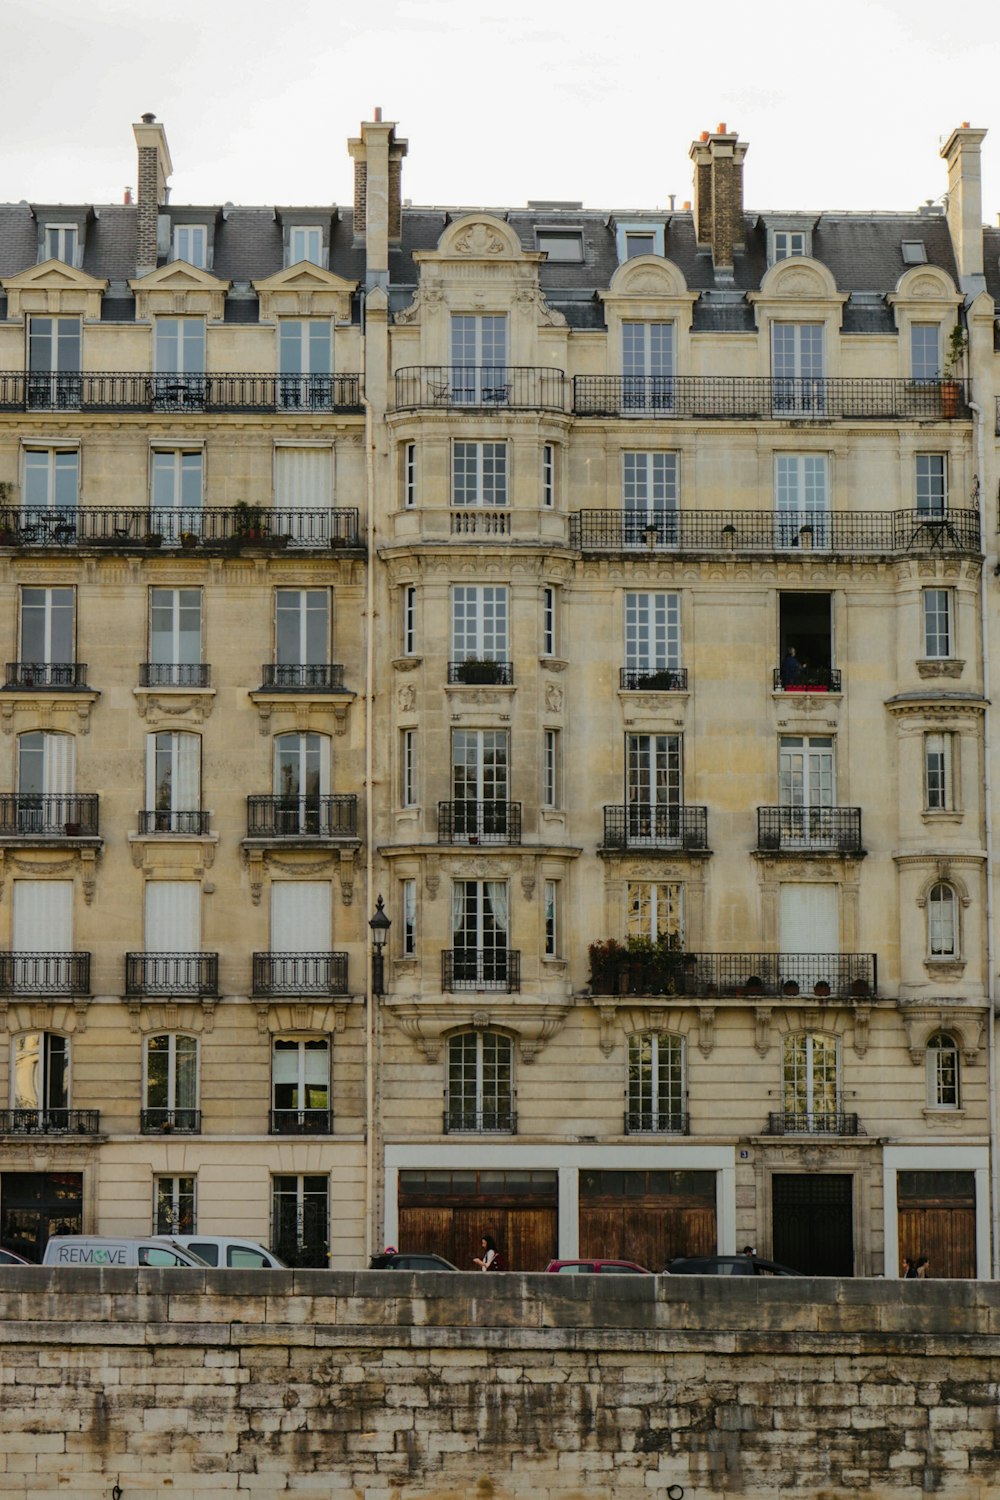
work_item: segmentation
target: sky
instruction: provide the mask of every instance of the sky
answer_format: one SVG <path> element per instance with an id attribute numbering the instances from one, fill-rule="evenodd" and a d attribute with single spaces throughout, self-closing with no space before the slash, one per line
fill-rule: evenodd
<path id="1" fill-rule="evenodd" d="M 255 0 L 173 0 L 159 12 L 130 0 L 3 0 L 1 71 L 0 201 L 115 203 L 137 176 L 131 124 L 150 110 L 164 123 L 174 165 L 170 200 L 176 203 L 347 204 L 352 198 L 352 166 L 345 143 L 378 106 L 409 143 L 402 193 L 416 204 L 522 206 L 530 199 L 576 199 L 589 208 L 654 209 L 692 198 L 690 143 L 722 121 L 748 143 L 744 199 L 749 209 L 913 209 L 947 188 L 940 146 L 963 120 L 993 130 L 984 145 L 984 222 L 996 224 L 1000 203 L 1000 30 L 995 4 L 971 0 L 952 11 L 933 0 L 842 0 L 834 7 L 786 0 L 724 0 L 685 5 L 637 0 L 625 5 L 576 0 L 387 0 L 365 6 L 302 0 L 280 6 Z"/>

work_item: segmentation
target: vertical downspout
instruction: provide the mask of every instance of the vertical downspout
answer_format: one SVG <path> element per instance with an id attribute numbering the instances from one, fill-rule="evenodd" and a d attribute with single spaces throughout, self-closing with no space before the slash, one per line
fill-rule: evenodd
<path id="1" fill-rule="evenodd" d="M 365 873 L 365 915 L 362 919 L 363 937 L 366 944 L 365 1057 L 365 1264 L 374 1252 L 375 1224 L 375 1037 L 373 954 L 366 914 L 374 909 L 374 853 L 373 721 L 374 717 L 375 523 L 374 445 L 373 412 L 366 392 L 366 292 L 361 292 L 360 365 L 360 394 L 365 413 L 365 444 L 367 531 L 367 560 L 365 622 L 366 641 L 364 697 L 365 701 L 365 790 L 366 798 L 365 831 L 366 858 Z"/>

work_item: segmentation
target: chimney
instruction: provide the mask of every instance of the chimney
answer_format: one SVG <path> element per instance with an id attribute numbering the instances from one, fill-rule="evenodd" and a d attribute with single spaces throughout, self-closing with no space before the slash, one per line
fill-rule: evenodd
<path id="1" fill-rule="evenodd" d="M 138 234 L 137 272 L 140 277 L 157 267 L 157 221 L 160 208 L 166 204 L 168 197 L 167 181 L 172 171 L 172 164 L 164 128 L 152 113 L 142 115 L 141 122 L 132 126 L 138 151 L 137 202 Z"/>
<path id="2" fill-rule="evenodd" d="M 694 218 L 697 244 L 711 248 L 715 273 L 722 280 L 732 280 L 734 249 L 743 247 L 744 235 L 743 208 L 743 163 L 749 144 L 739 142 L 737 133 L 728 133 L 725 123 L 720 123 L 715 132 L 703 132 L 700 139 L 691 145 L 690 154 L 694 164 Z"/>
<path id="3" fill-rule="evenodd" d="M 398 244 L 401 236 L 401 162 L 408 150 L 408 143 L 395 137 L 395 123 L 382 121 L 382 108 L 376 108 L 374 121 L 362 122 L 360 138 L 351 139 L 347 146 L 355 163 L 354 217 L 354 236 L 366 246 L 366 291 L 376 284 L 388 288 L 388 253 L 390 244 Z"/>
<path id="4" fill-rule="evenodd" d="M 947 217 L 962 289 L 969 298 L 985 289 L 983 247 L 981 145 L 987 133 L 985 129 L 970 128 L 968 121 L 964 123 L 953 131 L 940 152 L 948 167 L 948 188 Z"/>

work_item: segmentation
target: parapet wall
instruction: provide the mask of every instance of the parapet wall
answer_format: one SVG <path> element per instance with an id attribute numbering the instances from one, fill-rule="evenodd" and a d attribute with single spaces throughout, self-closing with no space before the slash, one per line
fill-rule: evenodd
<path id="1" fill-rule="evenodd" d="M 1000 1489 L 1000 1287 L 987 1283 L 446 1275 L 400 1273 L 93 1271 L 5 1268 L 0 1276 L 0 1495 L 6 1500 L 109 1500 L 117 1483 L 121 1500 L 218 1500 L 229 1495 L 264 1500 L 678 1500 L 828 1500 L 937 1496 L 953 1500 L 994 1500 Z"/>

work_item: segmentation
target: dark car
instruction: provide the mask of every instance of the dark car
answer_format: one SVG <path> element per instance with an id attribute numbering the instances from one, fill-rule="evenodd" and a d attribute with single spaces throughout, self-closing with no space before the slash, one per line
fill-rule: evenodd
<path id="1" fill-rule="evenodd" d="M 457 1271 L 459 1268 L 436 1254 L 387 1251 L 372 1255 L 368 1269 L 396 1269 L 410 1271 Z"/>
<path id="2" fill-rule="evenodd" d="M 680 1257 L 674 1259 L 664 1268 L 667 1274 L 709 1275 L 718 1276 L 788 1276 L 797 1277 L 803 1274 L 786 1266 L 751 1255 L 741 1254 L 729 1256 L 722 1255 L 710 1256 Z"/>
<path id="3" fill-rule="evenodd" d="M 0 1247 L 0 1265 L 8 1265 L 10 1264 L 23 1265 L 31 1264 L 22 1257 L 14 1252 Z"/>

